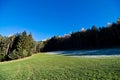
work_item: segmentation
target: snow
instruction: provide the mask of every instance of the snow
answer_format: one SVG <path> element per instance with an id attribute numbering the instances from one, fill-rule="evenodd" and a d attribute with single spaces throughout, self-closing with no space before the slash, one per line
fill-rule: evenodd
<path id="1" fill-rule="evenodd" d="M 109 57 L 113 56 L 116 57 L 120 57 L 120 49 L 119 48 L 115 48 L 113 49 L 107 49 L 93 50 L 77 50 L 63 51 L 56 51 L 46 53 L 48 54 L 59 54 L 67 56 L 81 57 L 93 57 L 91 58 L 95 57 L 93 58 L 100 57 Z"/>

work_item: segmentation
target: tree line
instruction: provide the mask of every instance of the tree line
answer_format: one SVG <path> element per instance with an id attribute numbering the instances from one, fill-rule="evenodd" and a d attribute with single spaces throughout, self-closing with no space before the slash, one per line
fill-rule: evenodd
<path id="1" fill-rule="evenodd" d="M 50 39 L 49 39 L 45 41 L 41 42 L 41 45 L 43 45 L 40 49 L 41 52 L 55 51 L 64 50 L 76 50 L 91 49 L 96 49 L 107 48 L 120 47 L 120 19 L 118 19 L 116 23 L 109 24 L 107 25 L 109 26 L 105 27 L 100 28 L 102 27 L 97 28 L 96 26 L 92 26 L 92 28 L 90 29 L 85 30 L 81 31 L 73 32 L 73 33 L 60 37 L 62 36 L 55 36 Z"/>
<path id="2" fill-rule="evenodd" d="M 35 41 L 33 38 L 31 33 L 29 34 L 26 33 L 26 31 L 21 32 L 23 33 L 18 33 L 14 35 L 8 36 L 7 37 L 0 35 L 0 61 L 3 61 L 16 59 L 23 58 L 29 56 L 30 56 L 35 53 L 42 52 L 54 51 L 67 50 L 75 50 L 92 49 L 110 48 L 116 47 L 120 47 L 120 19 L 118 19 L 116 23 L 109 24 L 107 27 L 101 27 L 97 28 L 96 26 L 92 26 L 92 28 L 90 29 L 84 30 L 86 29 L 82 29 L 82 31 L 73 32 L 64 36 L 54 36 L 51 38 L 44 41 Z"/>
<path id="3" fill-rule="evenodd" d="M 35 42 L 33 38 L 31 32 L 28 36 L 25 30 L 24 32 L 15 34 L 16 35 L 10 35 L 12 36 L 5 37 L 1 35 L 0 36 L 0 61 L 3 61 L 16 59 L 23 58 L 29 56 L 31 56 L 35 50 Z"/>

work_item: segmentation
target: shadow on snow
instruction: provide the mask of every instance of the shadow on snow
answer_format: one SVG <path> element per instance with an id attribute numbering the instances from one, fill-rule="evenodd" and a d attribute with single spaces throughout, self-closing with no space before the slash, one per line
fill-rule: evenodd
<path id="1" fill-rule="evenodd" d="M 66 56 L 91 56 L 96 55 L 97 56 L 102 55 L 100 56 L 105 55 L 110 55 L 108 56 L 113 55 L 120 55 L 120 49 L 119 48 L 117 49 L 107 49 L 93 50 L 77 50 L 63 51 L 55 51 L 52 53 L 58 54 L 62 54 Z"/>

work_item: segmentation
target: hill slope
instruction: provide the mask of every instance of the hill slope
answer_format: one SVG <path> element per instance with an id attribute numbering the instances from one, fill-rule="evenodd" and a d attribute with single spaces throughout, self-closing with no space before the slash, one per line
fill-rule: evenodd
<path id="1" fill-rule="evenodd" d="M 36 54 L 32 56 L 31 57 L 18 60 L 14 60 L 9 62 L 1 62 L 0 65 L 0 79 L 3 80 L 79 80 L 84 79 L 88 80 L 88 79 L 92 80 L 94 79 L 103 80 L 101 79 L 106 80 L 106 79 L 111 80 L 116 79 L 114 80 L 120 79 L 120 57 L 97 58 L 93 58 L 75 57 L 65 56 L 61 55 L 49 54 Z"/>

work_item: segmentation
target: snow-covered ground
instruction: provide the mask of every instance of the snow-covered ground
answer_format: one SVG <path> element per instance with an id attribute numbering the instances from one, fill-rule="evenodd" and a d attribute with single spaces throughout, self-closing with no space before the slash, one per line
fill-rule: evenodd
<path id="1" fill-rule="evenodd" d="M 120 57 L 120 48 L 115 48 L 113 49 L 107 49 L 93 50 L 77 50 L 63 51 L 57 51 L 49 52 L 46 54 L 60 54 L 68 56 L 82 57 L 112 57 L 110 56 Z"/>

